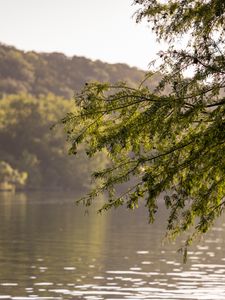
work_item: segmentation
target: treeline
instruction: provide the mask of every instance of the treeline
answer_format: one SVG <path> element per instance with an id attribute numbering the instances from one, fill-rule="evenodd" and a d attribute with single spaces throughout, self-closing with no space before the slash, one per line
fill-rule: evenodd
<path id="1" fill-rule="evenodd" d="M 128 81 L 132 86 L 144 79 L 144 72 L 123 64 L 117 64 L 113 65 L 87 59 L 83 57 L 67 57 L 60 53 L 50 53 L 52 54 L 19 51 L 13 47 L 0 45 L 0 173 L 0 184 L 10 182 L 22 188 L 37 189 L 69 189 L 84 190 L 90 184 L 87 179 L 92 171 L 101 164 L 103 167 L 107 162 L 107 158 L 101 155 L 90 162 L 86 159 L 85 152 L 81 150 L 77 157 L 68 156 L 65 135 L 60 127 L 50 130 L 50 126 L 55 123 L 69 111 L 74 109 L 74 102 L 72 98 L 75 90 L 79 90 L 85 82 L 92 80 L 115 82 L 120 81 Z M 25 180 L 21 181 L 22 175 Z"/>
<path id="2" fill-rule="evenodd" d="M 74 189 L 82 191 L 88 186 L 89 182 L 86 181 L 87 175 L 102 163 L 102 167 L 107 161 L 102 155 L 87 163 L 87 160 L 83 151 L 80 151 L 77 157 L 67 155 L 67 148 L 65 140 L 65 136 L 61 128 L 56 126 L 53 130 L 50 130 L 50 125 L 55 123 L 67 112 L 72 109 L 72 105 L 71 101 L 53 95 L 37 98 L 25 94 L 13 95 L 4 97 L 0 102 L 0 161 L 4 161 L 15 169 L 24 172 L 28 175 L 25 187 L 31 189 Z M 4 178 L 4 173 L 1 177 Z"/>
<path id="3" fill-rule="evenodd" d="M 131 68 L 124 64 L 109 64 L 98 61 L 93 61 L 87 58 L 74 56 L 72 57 L 68 57 L 61 53 L 47 53 L 25 52 L 17 50 L 16 48 L 3 45 L 0 45 L 0 95 L 9 94 L 28 93 L 35 96 L 44 95 L 51 93 L 69 99 L 74 95 L 74 91 L 79 89 L 88 81 L 103 81 L 110 82 L 125 81 L 132 85 L 134 85 L 143 80 L 145 73 L 137 68 Z M 155 84 L 152 80 L 150 84 Z"/>

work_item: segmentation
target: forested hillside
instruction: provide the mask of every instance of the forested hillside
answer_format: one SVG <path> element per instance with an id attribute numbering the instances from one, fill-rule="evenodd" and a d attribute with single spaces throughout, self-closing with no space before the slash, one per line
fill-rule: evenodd
<path id="1" fill-rule="evenodd" d="M 106 81 L 110 82 L 125 81 L 134 86 L 144 79 L 144 72 L 123 64 L 109 64 L 98 61 L 92 61 L 83 57 L 68 57 L 60 53 L 50 53 L 52 54 L 19 51 L 13 47 L 0 45 L 0 163 L 0 190 L 2 183 L 10 183 L 20 188 L 38 189 L 49 188 L 84 190 L 89 184 L 86 179 L 91 171 L 101 164 L 103 166 L 107 163 L 107 159 L 102 155 L 95 158 L 91 162 L 87 162 L 84 151 L 80 151 L 77 158 L 67 155 L 67 146 L 62 129 L 57 127 L 53 130 L 49 130 L 51 126 L 67 112 L 75 108 L 73 99 L 74 91 L 80 89 L 85 82 L 92 80 Z M 23 174 L 24 181 L 19 180 L 17 174 Z"/>
<path id="2" fill-rule="evenodd" d="M 143 80 L 145 73 L 137 68 L 131 68 L 124 64 L 109 64 L 98 61 L 93 61 L 87 58 L 74 56 L 72 57 L 68 57 L 61 53 L 47 53 L 25 52 L 17 50 L 16 48 L 3 45 L 0 45 L 0 94 L 6 94 L 29 93 L 34 96 L 45 95 L 51 93 L 68 99 L 72 97 L 75 91 L 81 88 L 85 82 L 93 80 L 98 81 L 116 82 L 121 80 L 133 85 Z"/>

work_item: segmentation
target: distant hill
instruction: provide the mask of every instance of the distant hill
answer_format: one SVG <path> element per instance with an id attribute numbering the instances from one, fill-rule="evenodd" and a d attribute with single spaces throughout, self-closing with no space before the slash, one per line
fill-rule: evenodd
<path id="1" fill-rule="evenodd" d="M 0 163 L 0 188 L 15 185 L 15 174 L 20 178 L 23 173 L 27 179 L 23 188 L 28 189 L 61 189 L 81 191 L 87 190 L 91 183 L 87 179 L 96 168 L 102 168 L 107 165 L 108 160 L 104 154 L 100 154 L 89 161 L 82 148 L 77 157 L 67 155 L 67 146 L 65 134 L 62 127 L 58 126 L 52 131 L 48 129 L 68 112 L 74 109 L 74 101 L 70 101 L 75 91 L 80 89 L 87 81 L 94 80 L 112 82 L 125 81 L 134 86 L 144 79 L 145 72 L 128 66 L 124 64 L 109 64 L 98 61 L 92 61 L 83 57 L 68 57 L 60 53 L 46 53 L 24 52 L 8 46 L 0 44 Z M 149 85 L 155 85 L 159 76 L 154 75 L 154 79 L 150 81 Z"/>
<path id="2" fill-rule="evenodd" d="M 83 86 L 85 82 L 93 80 L 110 82 L 125 81 L 132 85 L 134 85 L 143 80 L 145 72 L 133 67 L 132 68 L 125 64 L 112 64 L 104 63 L 99 60 L 95 61 L 82 57 L 75 56 L 71 57 L 68 57 L 61 53 L 38 53 L 33 51 L 25 52 L 12 47 L 0 44 L 0 95 L 9 94 L 28 93 L 35 96 L 46 95 L 50 93 L 66 98 L 70 98 L 74 95 L 74 91 L 79 89 Z"/>

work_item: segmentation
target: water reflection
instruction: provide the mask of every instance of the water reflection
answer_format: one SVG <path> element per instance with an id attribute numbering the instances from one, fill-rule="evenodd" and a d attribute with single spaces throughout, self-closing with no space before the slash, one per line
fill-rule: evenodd
<path id="1" fill-rule="evenodd" d="M 177 246 L 173 245 L 162 246 L 161 242 L 165 225 L 162 221 L 166 218 L 162 209 L 156 223 L 152 226 L 148 225 L 145 210 L 141 208 L 133 213 L 124 210 L 112 211 L 101 216 L 95 213 L 95 208 L 90 210 L 89 215 L 85 215 L 83 207 L 76 207 L 72 196 L 58 195 L 51 193 L 34 193 L 32 194 L 0 194 L 0 299 L 136 299 L 190 299 L 194 300 L 201 299 L 209 300 L 216 299 L 225 299 L 225 255 L 221 249 L 224 249 L 224 238 L 225 222 L 221 219 L 217 225 L 208 235 L 205 241 L 193 248 L 187 265 L 181 264 L 181 259 L 176 252 Z"/>

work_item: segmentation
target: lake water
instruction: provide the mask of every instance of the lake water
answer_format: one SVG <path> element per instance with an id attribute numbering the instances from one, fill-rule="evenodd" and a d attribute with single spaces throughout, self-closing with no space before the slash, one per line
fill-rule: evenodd
<path id="1" fill-rule="evenodd" d="M 86 215 L 83 207 L 77 207 L 74 203 L 75 197 L 61 194 L 47 193 L 14 194 L 0 193 L 0 299 L 13 299 L 17 300 L 34 299 L 85 299 L 89 300 L 106 299 L 163 299 L 170 300 L 174 299 L 209 300 L 225 299 L 225 220 L 221 219 L 203 241 L 192 248 L 187 265 L 183 265 L 181 256 L 175 252 L 180 245 L 162 244 L 166 216 L 162 209 L 154 225 L 147 224 L 147 217 L 144 207 L 132 212 L 128 212 L 124 209 L 114 210 L 102 215 L 96 214 L 97 207 L 93 207 Z"/>

